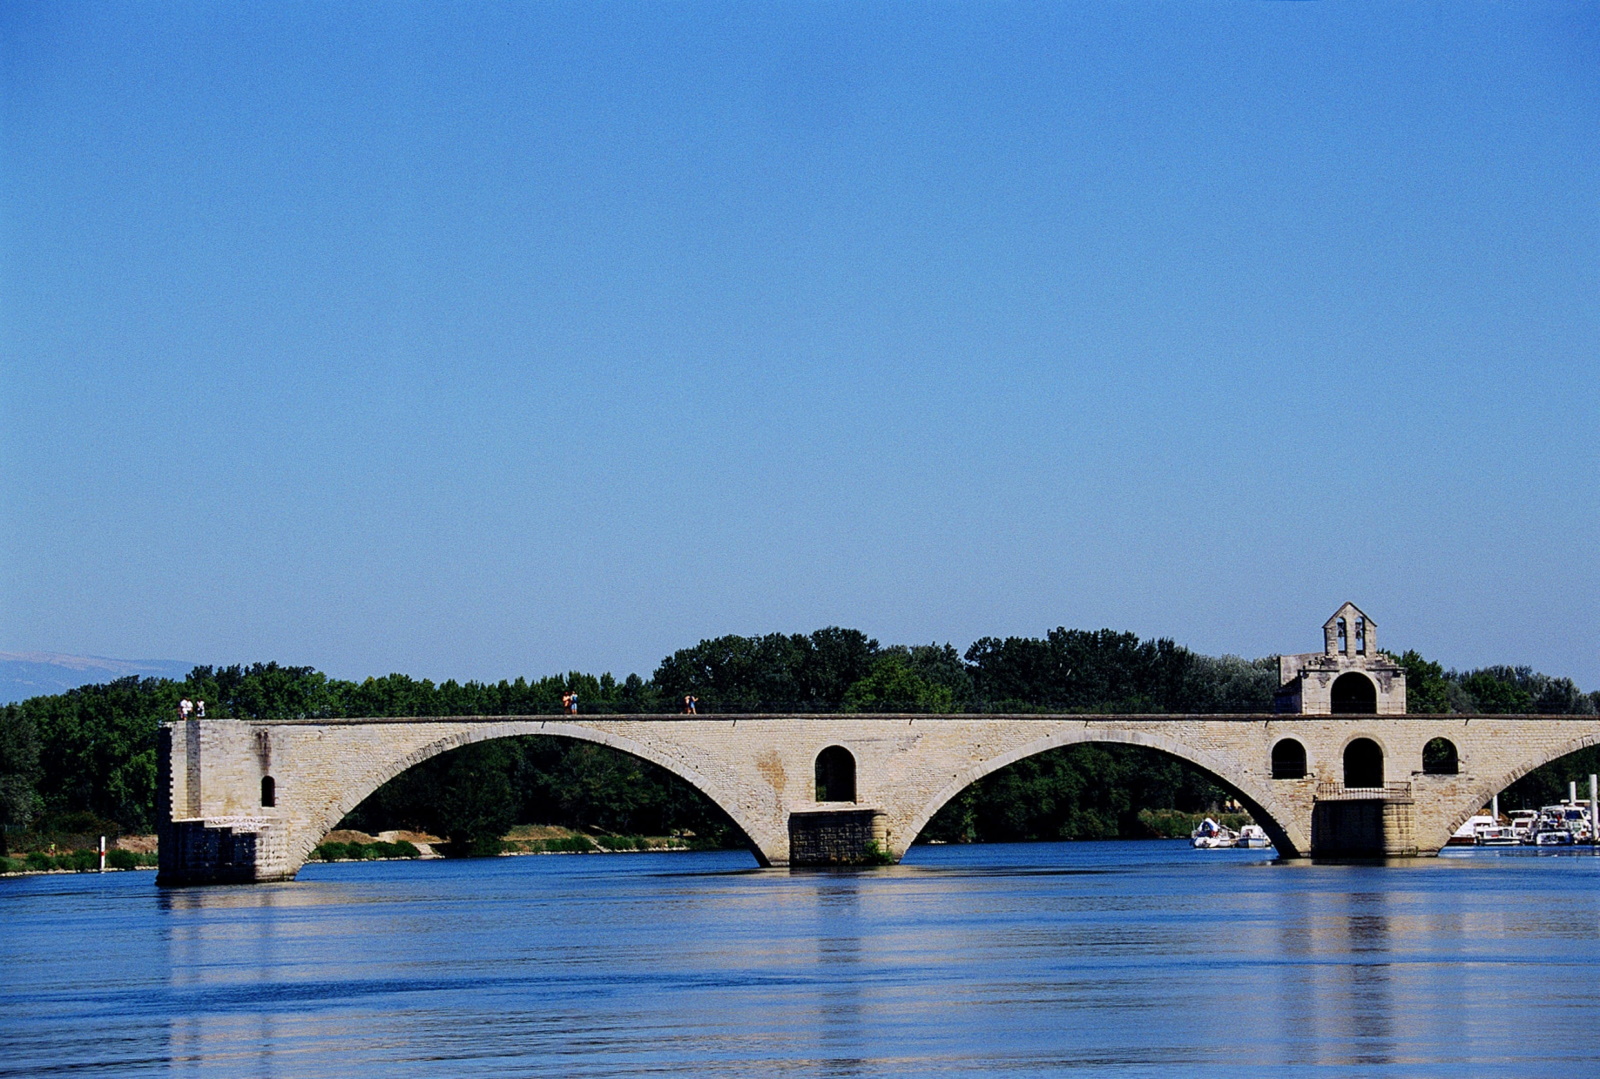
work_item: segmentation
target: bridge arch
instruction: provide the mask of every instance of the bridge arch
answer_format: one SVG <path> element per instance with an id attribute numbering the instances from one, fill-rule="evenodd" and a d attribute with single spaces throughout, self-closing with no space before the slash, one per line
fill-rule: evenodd
<path id="1" fill-rule="evenodd" d="M 1475 784 L 1465 798 L 1457 802 L 1453 811 L 1443 818 L 1449 822 L 1434 837 L 1423 837 L 1439 849 L 1472 816 L 1513 783 L 1539 768 L 1574 753 L 1600 744 L 1600 730 L 1592 732 L 1575 737 L 1548 750 L 1536 753 L 1515 765 Z"/>
<path id="2" fill-rule="evenodd" d="M 321 812 L 313 814 L 309 825 L 290 841 L 294 866 L 302 865 L 324 836 L 363 801 L 386 782 L 433 757 L 472 744 L 512 737 L 532 735 L 565 738 L 603 745 L 657 765 L 689 784 L 720 808 L 743 833 L 756 860 L 763 866 L 770 864 L 763 845 L 766 838 L 742 810 L 739 803 L 722 785 L 669 755 L 634 740 L 572 722 L 550 721 L 477 722 L 377 764 L 342 786 L 338 797 Z"/>
<path id="3" fill-rule="evenodd" d="M 953 779 L 911 816 L 903 834 L 896 834 L 892 844 L 897 854 L 903 854 L 940 809 L 969 786 L 988 775 L 1017 762 L 1062 746 L 1090 743 L 1113 743 L 1143 746 L 1177 758 L 1197 767 L 1231 791 L 1265 830 L 1281 857 L 1296 857 L 1310 850 L 1310 836 L 1295 824 L 1296 816 L 1254 778 L 1237 776 L 1230 764 L 1206 751 L 1178 741 L 1163 734 L 1123 728 L 1075 727 L 1056 732 L 956 773 Z"/>

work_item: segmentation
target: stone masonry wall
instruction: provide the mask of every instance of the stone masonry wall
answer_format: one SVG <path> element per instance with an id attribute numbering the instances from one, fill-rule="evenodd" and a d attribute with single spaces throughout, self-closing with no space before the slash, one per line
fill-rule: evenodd
<path id="1" fill-rule="evenodd" d="M 167 725 L 163 753 L 171 819 L 220 828 L 246 821 L 257 836 L 255 879 L 291 877 L 325 833 L 385 780 L 438 753 L 479 740 L 525 734 L 565 736 L 605 744 L 656 763 L 682 777 L 720 805 L 746 833 L 763 865 L 790 862 L 790 814 L 822 809 L 815 800 L 814 769 L 817 754 L 831 744 L 846 747 L 857 760 L 857 806 L 882 812 L 883 841 L 892 855 L 901 856 L 939 806 L 978 778 L 1032 754 L 1077 742 L 1118 742 L 1160 749 L 1205 768 L 1237 791 L 1286 857 L 1309 853 L 1319 784 L 1341 784 L 1343 748 L 1356 737 L 1373 738 L 1384 751 L 1386 782 L 1411 784 L 1414 846 L 1424 852 L 1438 850 L 1456 827 L 1510 782 L 1546 761 L 1600 740 L 1597 717 L 1159 716 L 809 715 L 801 716 L 699 716 L 474 717 L 256 722 L 211 718 Z M 1305 746 L 1309 774 L 1303 779 L 1273 780 L 1270 767 L 1271 746 L 1285 736 Z M 1421 775 L 1422 745 L 1440 735 L 1457 745 L 1460 775 Z M 261 778 L 275 778 L 276 806 L 261 806 Z"/>
<path id="2" fill-rule="evenodd" d="M 871 864 L 877 862 L 887 853 L 885 815 L 880 809 L 797 811 L 789 815 L 789 864 L 815 866 Z"/>

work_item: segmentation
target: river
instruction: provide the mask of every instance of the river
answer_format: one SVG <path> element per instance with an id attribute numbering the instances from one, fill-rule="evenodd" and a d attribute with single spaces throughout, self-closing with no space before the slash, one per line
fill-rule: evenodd
<path id="1" fill-rule="evenodd" d="M 901 866 L 864 871 L 760 870 L 742 853 L 545 856 L 464 861 L 312 864 L 291 884 L 160 891 L 149 872 L 0 879 L 0 1076 L 408 1077 L 413 1076 L 1016 1076 L 1087 1072 L 1100 1076 L 1571 1076 L 1600 1074 L 1595 975 L 1600 969 L 1600 857 L 1511 849 L 1377 865 L 1273 864 L 1259 851 L 1196 852 L 1177 842 L 917 847 Z"/>

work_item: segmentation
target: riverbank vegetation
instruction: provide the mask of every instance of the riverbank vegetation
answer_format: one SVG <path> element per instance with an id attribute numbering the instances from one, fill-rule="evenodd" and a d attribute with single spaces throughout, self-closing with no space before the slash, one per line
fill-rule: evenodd
<path id="1" fill-rule="evenodd" d="M 434 682 L 397 673 L 358 681 L 334 679 L 312 668 L 265 663 L 195 668 L 185 680 L 127 678 L 0 707 L 0 855 L 92 846 L 98 838 L 154 830 L 157 725 L 175 715 L 179 698 L 204 699 L 211 716 L 256 719 L 352 716 L 558 714 L 563 694 L 576 693 L 583 713 L 675 713 L 692 694 L 701 713 L 879 711 L 902 712 L 1256 713 L 1270 711 L 1277 682 L 1276 660 L 1203 656 L 1165 639 L 1143 640 L 1128 632 L 1056 629 L 1039 638 L 982 638 L 963 653 L 948 644 L 883 646 L 859 631 L 831 626 L 813 633 L 713 638 L 665 657 L 650 677 L 579 673 L 495 682 Z M 696 791 L 655 765 L 592 744 L 531 736 L 476 744 L 427 761 L 380 788 L 347 818 L 345 826 L 371 833 L 408 828 L 449 837 L 453 854 L 495 854 L 516 824 L 550 824 L 576 830 L 565 841 L 692 834 L 697 846 L 738 844 L 742 839 L 732 821 Z M 930 822 L 925 837 L 953 842 L 1167 835 L 1179 820 L 1224 807 L 1229 792 L 1183 762 L 1135 746 L 1079 745 L 1041 754 L 986 777 L 958 796 Z M 1408 700 L 1413 712 L 1594 714 L 1600 694 L 1582 692 L 1569 680 L 1510 665 L 1455 672 L 1409 651 L 1397 657 L 1408 673 Z M 1568 756 L 1517 781 L 1501 803 L 1535 805 L 1558 800 L 1569 780 L 1600 770 L 1600 748 Z"/>
<path id="2" fill-rule="evenodd" d="M 419 848 L 409 841 L 391 841 L 376 840 L 370 843 L 352 842 L 324 841 L 313 850 L 312 856 L 314 860 L 327 861 L 405 859 L 414 859 L 422 856 Z"/>

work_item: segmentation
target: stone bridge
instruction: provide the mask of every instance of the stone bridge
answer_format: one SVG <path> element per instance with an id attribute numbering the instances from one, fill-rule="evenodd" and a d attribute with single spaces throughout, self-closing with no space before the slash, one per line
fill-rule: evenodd
<path id="1" fill-rule="evenodd" d="M 162 791 L 160 881 L 167 884 L 290 880 L 326 833 L 384 782 L 432 756 L 478 741 L 522 735 L 547 735 L 599 743 L 655 763 L 682 778 L 722 808 L 742 830 L 763 866 L 844 863 L 902 856 L 940 807 L 978 778 L 1037 753 L 1082 742 L 1145 745 L 1197 766 L 1232 791 L 1270 835 L 1280 856 L 1435 853 L 1464 821 L 1515 779 L 1547 762 L 1600 741 L 1600 718 L 1567 716 L 1209 715 L 812 715 L 630 715 L 280 720 L 193 719 L 163 725 L 159 756 Z"/>

